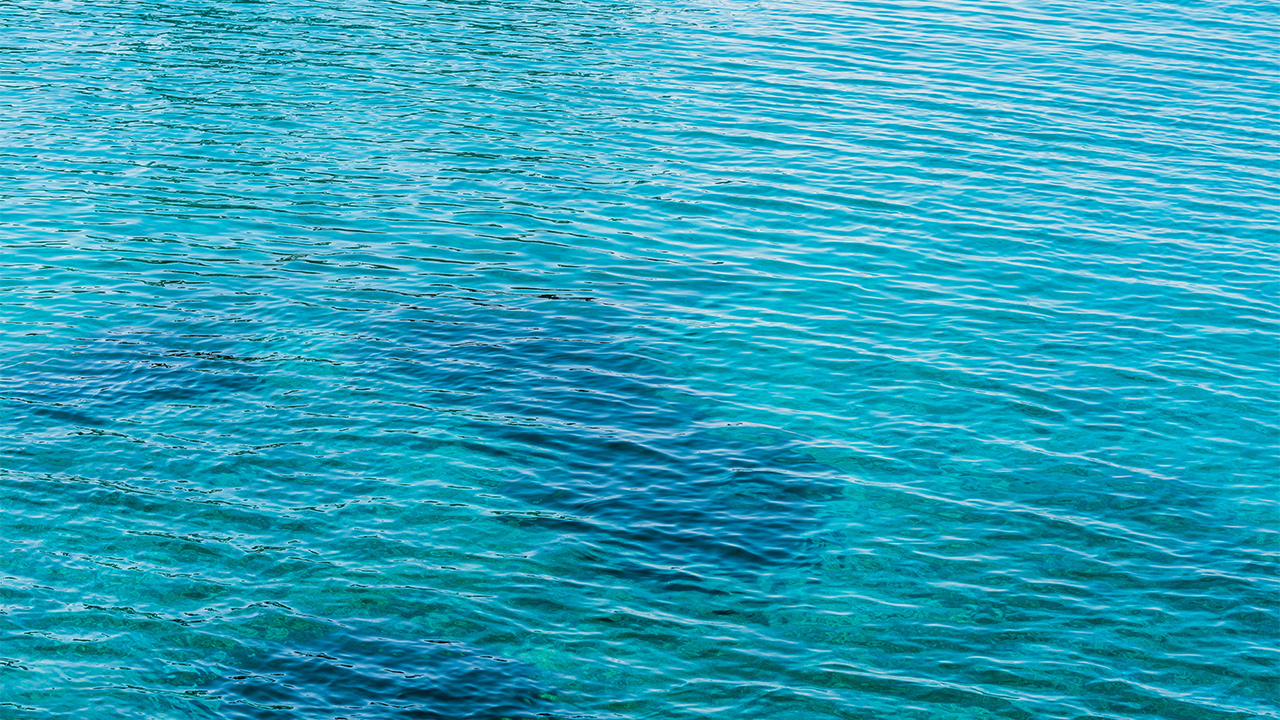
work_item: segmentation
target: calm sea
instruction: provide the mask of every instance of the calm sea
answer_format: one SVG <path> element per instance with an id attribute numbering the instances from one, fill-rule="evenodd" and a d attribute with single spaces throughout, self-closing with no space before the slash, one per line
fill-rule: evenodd
<path id="1" fill-rule="evenodd" d="M 740 720 L 1235 719 L 1280 717 L 1280 142 L 1280 6 L 1245 0 L 967 0 L 901 3 L 823 0 L 11 0 L 0 16 L 0 717 L 277 720 L 726 719 Z"/>

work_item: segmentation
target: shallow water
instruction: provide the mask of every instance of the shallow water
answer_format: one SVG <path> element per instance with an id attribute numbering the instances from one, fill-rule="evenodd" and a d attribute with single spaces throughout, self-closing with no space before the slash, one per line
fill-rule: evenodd
<path id="1" fill-rule="evenodd" d="M 1280 239 L 1280 47 L 1269 3 L 795 2 L 475 2 L 23 0 L 0 15 L 0 716 L 175 718 L 1253 718 L 1279 715 L 1276 240 Z"/>

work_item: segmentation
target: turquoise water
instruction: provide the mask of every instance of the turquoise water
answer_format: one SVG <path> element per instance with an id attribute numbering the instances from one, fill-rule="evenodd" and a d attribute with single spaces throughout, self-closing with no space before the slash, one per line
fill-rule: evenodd
<path id="1" fill-rule="evenodd" d="M 929 718 L 1263 718 L 1280 716 L 1277 243 L 1280 238 L 1280 7 L 1254 2 L 966 1 L 936 4 L 763 0 L 445 2 L 342 0 L 20 0 L 0 10 L 0 718 Z"/>

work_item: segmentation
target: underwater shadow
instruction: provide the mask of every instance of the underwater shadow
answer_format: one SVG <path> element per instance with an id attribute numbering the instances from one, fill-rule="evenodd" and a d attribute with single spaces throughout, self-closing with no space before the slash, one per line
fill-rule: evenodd
<path id="1" fill-rule="evenodd" d="M 220 699 L 219 717 L 252 720 L 294 720 L 322 718 L 440 720 L 488 720 L 545 717 L 550 711 L 547 690 L 537 683 L 530 667 L 488 654 L 465 644 L 441 641 L 407 641 L 369 635 L 339 633 L 294 646 L 281 647 L 246 660 L 242 665 L 202 688 L 206 697 Z"/>
<path id="2" fill-rule="evenodd" d="M 216 345 L 203 338 L 176 337 L 161 333 L 144 332 L 120 333 L 80 339 L 67 347 L 15 357 L 0 369 L 0 398 L 17 404 L 24 412 L 65 426 L 106 427 L 139 409 L 172 403 L 197 404 L 222 402 L 237 393 L 253 393 L 264 372 L 254 365 L 265 358 L 246 357 L 200 348 L 201 344 Z"/>
<path id="3" fill-rule="evenodd" d="M 404 395 L 471 419 L 477 440 L 464 441 L 468 450 L 489 454 L 508 471 L 498 493 L 525 503 L 533 512 L 506 516 L 509 523 L 548 525 L 612 549 L 595 564 L 603 572 L 631 577 L 688 578 L 681 567 L 699 574 L 762 577 L 783 566 L 807 565 L 814 551 L 813 538 L 824 526 L 821 510 L 842 491 L 829 468 L 797 452 L 804 439 L 773 430 L 761 441 L 730 433 L 713 398 L 700 398 L 658 358 L 621 333 L 642 320 L 621 310 L 588 303 L 553 302 L 518 311 L 477 308 L 464 312 L 409 315 L 370 330 L 384 341 L 362 349 L 364 361 L 381 382 L 399 384 Z"/>

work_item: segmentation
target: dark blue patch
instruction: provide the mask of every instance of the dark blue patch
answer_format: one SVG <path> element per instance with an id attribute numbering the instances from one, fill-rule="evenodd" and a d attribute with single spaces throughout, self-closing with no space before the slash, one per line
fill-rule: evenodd
<path id="1" fill-rule="evenodd" d="M 367 720 L 489 720 L 527 718 L 551 715 L 547 691 L 537 683 L 529 666 L 496 657 L 460 643 L 395 640 L 383 637 L 339 634 L 294 647 L 281 647 L 251 659 L 203 688 L 207 697 L 221 700 L 220 716 L 227 719 L 280 720 L 362 719 Z"/>
<path id="2" fill-rule="evenodd" d="M 775 432 L 765 443 L 736 438 L 706 415 L 711 401 L 701 401 L 654 358 L 645 356 L 617 332 L 638 320 L 621 312 L 592 307 L 592 314 L 561 315 L 507 312 L 481 317 L 483 310 L 414 318 L 376 329 L 381 339 L 364 349 L 367 366 L 383 382 L 399 383 L 405 393 L 444 412 L 460 413 L 485 426 L 475 433 L 486 440 L 467 447 L 490 455 L 511 471 L 501 492 L 546 512 L 509 517 L 510 522 L 547 524 L 618 550 L 598 565 L 601 571 L 638 576 L 679 575 L 680 566 L 700 574 L 761 575 L 787 564 L 804 563 L 812 552 L 812 537 L 824 526 L 819 511 L 841 489 L 829 469 L 795 451 L 802 439 Z"/>
<path id="3" fill-rule="evenodd" d="M 174 338 L 155 339 L 148 336 L 120 336 L 85 340 L 58 353 L 13 358 L 3 369 L 4 385 L 0 387 L 3 398 L 18 404 L 22 411 L 69 426 L 105 427 L 141 408 L 159 404 L 200 404 L 224 400 L 233 393 L 252 392 L 261 380 L 261 359 L 199 349 L 199 341 L 174 342 Z"/>

